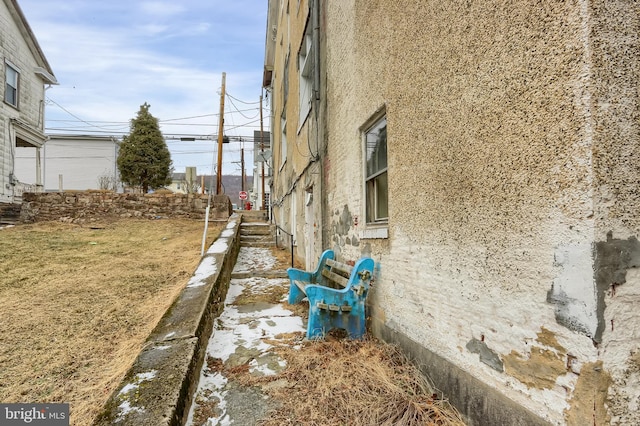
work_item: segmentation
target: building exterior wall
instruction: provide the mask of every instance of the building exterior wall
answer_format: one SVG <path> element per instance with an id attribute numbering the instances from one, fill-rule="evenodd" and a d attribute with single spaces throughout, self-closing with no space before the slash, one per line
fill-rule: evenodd
<path id="1" fill-rule="evenodd" d="M 45 58 L 42 56 L 36 41 L 14 0 L 1 0 L 0 5 L 0 71 L 0 130 L 0 202 L 12 202 L 14 198 L 14 193 L 17 171 L 14 162 L 16 143 L 16 135 L 28 136 L 27 141 L 34 152 L 44 143 L 44 114 L 45 78 L 36 70 L 41 70 L 48 74 L 49 83 L 55 82 Z M 5 78 L 5 61 L 8 61 L 19 70 L 19 92 L 18 109 L 4 102 L 6 85 Z M 21 125 L 15 124 L 17 119 Z"/>
<path id="2" fill-rule="evenodd" d="M 119 141 L 113 137 L 80 136 L 72 135 L 51 135 L 41 151 L 44 179 L 44 191 L 103 189 L 113 189 L 113 186 L 101 187 L 101 182 L 105 184 L 105 179 L 108 178 L 109 183 L 116 183 L 118 189 L 122 189 L 117 168 Z M 27 148 L 18 148 L 16 154 L 16 174 L 19 180 L 26 183 L 35 183 L 35 150 Z"/>
<path id="3" fill-rule="evenodd" d="M 450 382 L 436 383 L 442 391 L 456 392 L 457 377 L 471 378 L 542 420 L 558 424 L 639 424 L 640 319 L 636 307 L 640 300 L 638 190 L 640 180 L 638 100 L 640 8 L 635 2 L 490 2 L 437 2 L 346 0 L 323 3 L 326 65 L 327 151 L 321 163 L 325 198 L 326 248 L 334 248 L 343 261 L 371 255 L 379 265 L 371 300 L 371 323 L 377 334 L 400 342 L 414 354 L 427 353 L 452 366 Z M 362 126 L 382 108 L 388 120 L 389 226 L 373 230 L 365 224 Z M 472 420 L 488 413 L 468 405 L 461 409 Z M 288 187 L 277 174 L 275 186 L 281 194 Z M 272 133 L 278 134 L 276 119 Z"/>
<path id="4" fill-rule="evenodd" d="M 271 120 L 273 178 L 272 182 L 271 203 L 275 223 L 294 237 L 296 255 L 301 262 L 310 268 L 315 265 L 323 249 L 322 234 L 322 183 L 319 159 L 324 146 L 323 108 L 316 94 L 325 89 L 314 83 L 311 109 L 307 115 L 300 114 L 300 81 L 298 55 L 304 43 L 305 28 L 312 35 L 314 14 L 313 1 L 271 0 L 269 6 L 274 17 L 273 33 L 268 32 L 267 37 L 273 37 L 273 65 L 275 70 L 267 90 L 271 93 Z M 313 49 L 322 49 L 316 39 Z M 315 68 L 321 66 L 312 56 Z M 286 144 L 283 143 L 283 133 L 286 133 Z"/>

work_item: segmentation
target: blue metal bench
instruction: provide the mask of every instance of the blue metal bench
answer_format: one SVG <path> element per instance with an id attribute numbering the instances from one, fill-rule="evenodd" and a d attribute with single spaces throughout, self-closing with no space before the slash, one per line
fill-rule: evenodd
<path id="1" fill-rule="evenodd" d="M 306 297 L 309 302 L 309 317 L 307 329 L 307 339 L 323 338 L 331 329 L 338 328 L 346 330 L 350 338 L 359 339 L 365 335 L 365 300 L 368 292 L 374 269 L 374 261 L 367 257 L 360 259 L 353 267 L 334 260 L 335 253 L 331 250 L 326 250 L 320 257 L 316 270 L 312 272 L 292 268 L 286 269 L 291 283 L 288 300 L 289 304 L 295 304 L 300 302 Z"/>

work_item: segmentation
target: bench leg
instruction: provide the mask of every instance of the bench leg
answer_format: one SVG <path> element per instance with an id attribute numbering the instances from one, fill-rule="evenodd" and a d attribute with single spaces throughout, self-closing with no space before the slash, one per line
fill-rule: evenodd
<path id="1" fill-rule="evenodd" d="M 296 284 L 295 285 L 291 279 L 290 282 L 290 286 L 288 299 L 288 303 L 293 305 L 298 303 L 302 301 L 306 296 Z"/>
<path id="2" fill-rule="evenodd" d="M 323 310 L 310 304 L 309 316 L 307 330 L 307 339 L 311 340 L 316 339 L 322 339 L 330 330 L 338 328 L 346 330 L 350 339 L 362 339 L 366 331 L 366 325 L 363 308 L 362 312 L 340 313 Z"/>

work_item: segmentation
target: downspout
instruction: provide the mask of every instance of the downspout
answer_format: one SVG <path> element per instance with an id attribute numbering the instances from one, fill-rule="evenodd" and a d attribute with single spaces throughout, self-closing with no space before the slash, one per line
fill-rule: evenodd
<path id="1" fill-rule="evenodd" d="M 320 11 L 319 0 L 312 0 L 313 4 L 312 9 L 313 41 L 314 51 L 314 88 L 313 86 L 316 101 L 320 100 L 320 48 L 319 41 L 320 43 L 319 26 L 319 15 Z"/>
<path id="2" fill-rule="evenodd" d="M 316 128 L 316 160 L 318 160 L 319 168 L 318 190 L 319 194 L 319 223 L 318 235 L 319 239 L 319 250 L 315 250 L 314 257 L 319 257 L 319 253 L 326 247 L 328 247 L 328 237 L 325 231 L 325 222 L 327 219 L 327 198 L 324 187 L 325 173 L 325 161 L 326 153 L 324 141 L 325 135 L 324 118 L 326 114 L 320 112 L 322 103 L 320 94 L 321 82 L 321 73 L 320 75 L 321 61 L 320 30 L 320 0 L 312 0 L 312 24 L 313 32 L 312 37 L 314 49 L 314 73 L 313 80 L 315 124 Z"/>

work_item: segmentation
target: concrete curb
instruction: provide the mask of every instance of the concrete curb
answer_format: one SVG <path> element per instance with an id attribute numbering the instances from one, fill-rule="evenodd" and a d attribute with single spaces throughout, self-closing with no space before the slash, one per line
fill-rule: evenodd
<path id="1" fill-rule="evenodd" d="M 145 346 L 123 380 L 110 397 L 94 423 L 95 426 L 112 425 L 181 425 L 191 403 L 190 399 L 196 388 L 208 340 L 211 333 L 213 321 L 221 312 L 232 272 L 240 247 L 240 231 L 241 215 L 233 214 L 219 237 L 208 249 L 191 279 L 147 339 Z"/>

